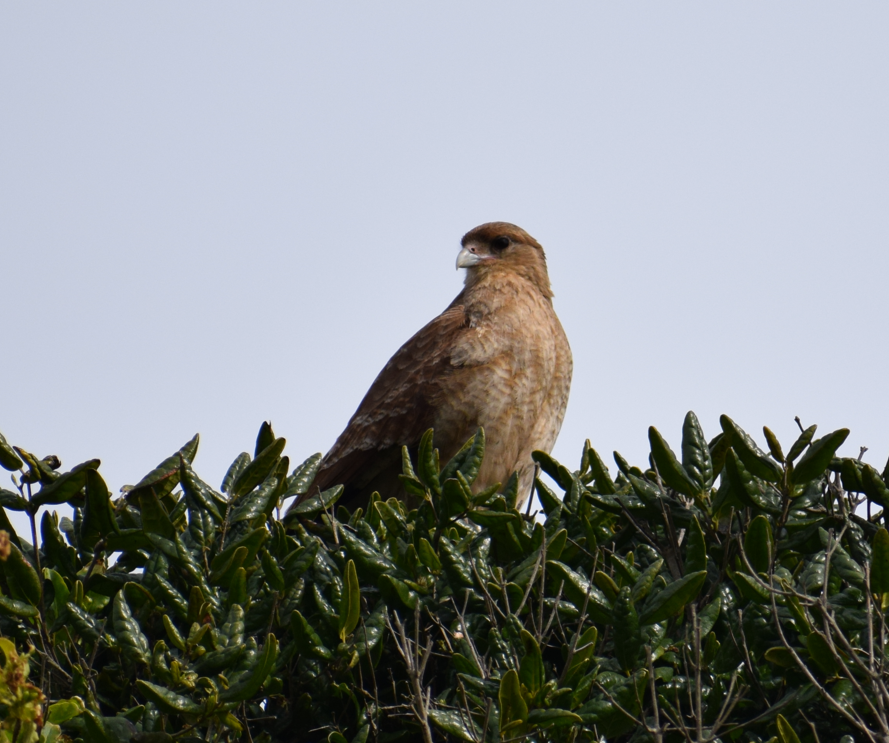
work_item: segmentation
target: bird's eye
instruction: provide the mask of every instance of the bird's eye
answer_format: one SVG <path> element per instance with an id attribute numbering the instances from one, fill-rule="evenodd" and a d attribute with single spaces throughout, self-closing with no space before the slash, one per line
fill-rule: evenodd
<path id="1" fill-rule="evenodd" d="M 499 251 L 503 250 L 509 246 L 511 242 L 507 236 L 499 236 L 493 240 L 492 245 L 494 249 Z"/>

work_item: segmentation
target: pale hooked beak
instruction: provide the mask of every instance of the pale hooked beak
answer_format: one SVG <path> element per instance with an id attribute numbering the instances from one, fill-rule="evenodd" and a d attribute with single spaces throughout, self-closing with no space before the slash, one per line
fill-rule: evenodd
<path id="1" fill-rule="evenodd" d="M 458 254 L 456 262 L 456 269 L 469 268 L 490 260 L 489 256 L 481 256 L 471 251 L 469 248 L 463 247 Z"/>

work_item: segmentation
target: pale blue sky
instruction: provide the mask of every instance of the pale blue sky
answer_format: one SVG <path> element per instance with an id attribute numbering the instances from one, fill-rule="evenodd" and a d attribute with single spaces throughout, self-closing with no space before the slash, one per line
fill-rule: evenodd
<path id="1" fill-rule="evenodd" d="M 270 418 L 294 461 L 330 446 L 388 356 L 457 294 L 462 278 L 453 268 L 461 235 L 482 221 L 513 220 L 539 239 L 547 250 L 556 306 L 574 349 L 576 378 L 556 455 L 574 467 L 587 436 L 607 459 L 615 448 L 636 463 L 645 462 L 648 424 L 655 424 L 676 447 L 683 415 L 694 408 L 711 437 L 725 411 L 759 439 L 766 423 L 789 445 L 795 434 L 794 415 L 826 432 L 845 425 L 853 430 L 844 451 L 870 446 L 866 460 L 881 468 L 889 451 L 886 393 L 889 239 L 889 5 L 883 2 L 683 3 L 214 3 L 4 3 L 0 8 L 0 302 L 5 321 L 0 432 L 37 455 L 58 454 L 67 468 L 96 456 L 112 489 L 136 481 L 197 431 L 203 437 L 195 468 L 216 486 L 235 455 L 252 448 L 258 425 Z"/>

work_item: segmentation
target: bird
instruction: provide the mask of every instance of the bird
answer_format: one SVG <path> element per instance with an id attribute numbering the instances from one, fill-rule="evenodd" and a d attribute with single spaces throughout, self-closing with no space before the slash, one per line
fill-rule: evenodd
<path id="1" fill-rule="evenodd" d="M 484 458 L 472 488 L 477 491 L 498 483 L 505 484 L 514 472 L 518 474 L 518 508 L 530 495 L 536 469 L 531 456 L 533 450 L 551 451 L 560 430 L 569 397 L 573 362 L 568 340 L 555 311 L 543 246 L 520 227 L 506 222 L 489 222 L 470 230 L 462 239 L 455 266 L 466 271 L 463 289 L 445 310 L 404 343 L 379 373 L 347 425 L 323 459 L 310 492 L 296 500 L 295 505 L 314 494 L 340 484 L 345 486 L 339 504 L 364 508 L 372 492 L 410 502 L 400 480 L 403 445 L 415 456 L 422 435 L 431 426 L 441 462 L 447 462 L 481 426 L 487 439 Z"/>

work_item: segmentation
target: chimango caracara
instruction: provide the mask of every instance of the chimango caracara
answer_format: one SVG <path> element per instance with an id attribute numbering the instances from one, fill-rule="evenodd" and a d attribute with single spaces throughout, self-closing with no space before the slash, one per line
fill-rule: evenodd
<path id="1" fill-rule="evenodd" d="M 456 267 L 466 269 L 465 287 L 445 310 L 408 340 L 394 355 L 379 374 L 347 426 L 323 460 L 311 492 L 341 484 L 346 487 L 340 502 L 351 507 L 365 504 L 374 490 L 384 498 L 406 498 L 397 474 L 402 473 L 401 450 L 405 444 L 415 456 L 422 433 L 431 427 L 443 464 L 482 426 L 486 435 L 486 453 L 474 487 L 478 490 L 498 482 L 505 484 L 514 471 L 519 474 L 519 502 L 530 496 L 534 472 L 531 451 L 550 452 L 559 433 L 568 400 L 573 362 L 567 338 L 553 308 L 545 257 L 541 244 L 519 227 L 497 221 L 476 227 L 464 236 Z"/>

